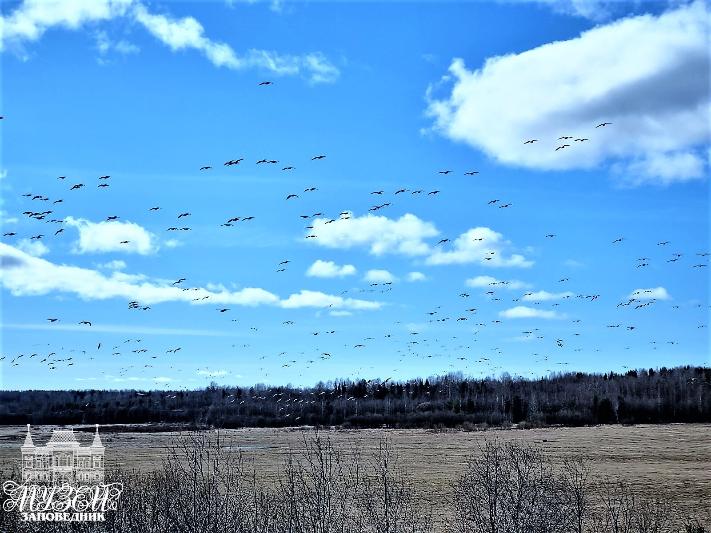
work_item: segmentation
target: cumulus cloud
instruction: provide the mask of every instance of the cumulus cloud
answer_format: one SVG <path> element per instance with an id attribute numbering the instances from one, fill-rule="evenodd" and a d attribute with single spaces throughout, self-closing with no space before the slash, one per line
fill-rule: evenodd
<path id="1" fill-rule="evenodd" d="M 517 306 L 503 311 L 499 312 L 499 316 L 503 318 L 517 319 L 518 318 L 531 318 L 554 319 L 563 318 L 563 316 L 553 311 L 537 309 L 525 306 Z"/>
<path id="2" fill-rule="evenodd" d="M 426 275 L 421 272 L 415 271 L 408 273 L 406 278 L 408 282 L 417 282 L 426 281 L 427 279 Z"/>
<path id="3" fill-rule="evenodd" d="M 6 43 L 20 43 L 24 41 L 35 41 L 41 38 L 47 30 L 56 27 L 72 30 L 76 30 L 89 23 L 99 22 L 126 15 L 133 0 L 75 0 L 68 2 L 64 0 L 26 0 L 9 14 L 0 19 L 0 47 L 4 47 Z"/>
<path id="4" fill-rule="evenodd" d="M 373 255 L 381 255 L 389 253 L 394 253 L 412 256 L 421 255 L 428 253 L 429 247 L 425 239 L 437 236 L 439 232 L 432 223 L 426 222 L 414 215 L 408 213 L 396 220 L 387 217 L 370 214 L 359 217 L 352 217 L 348 219 L 340 219 L 329 223 L 328 219 L 318 218 L 313 221 L 313 229 L 309 230 L 311 234 L 317 236 L 310 241 L 325 247 L 345 249 L 356 247 L 366 247 Z"/>
<path id="5" fill-rule="evenodd" d="M 481 275 L 466 280 L 466 285 L 475 288 L 486 288 L 499 287 L 514 290 L 527 287 L 530 285 L 518 280 L 500 280 L 491 276 Z"/>
<path id="6" fill-rule="evenodd" d="M 573 297 L 574 293 L 568 291 L 556 293 L 553 293 L 543 290 L 535 292 L 531 292 L 524 294 L 521 300 L 524 301 L 547 301 L 554 300 L 567 299 Z"/>
<path id="7" fill-rule="evenodd" d="M 397 279 L 393 274 L 386 270 L 380 269 L 372 269 L 368 270 L 364 277 L 365 281 L 373 283 L 391 283 L 397 280 Z"/>
<path id="8" fill-rule="evenodd" d="M 174 51 L 191 49 L 201 53 L 215 66 L 238 70 L 249 68 L 258 68 L 280 75 L 303 75 L 313 83 L 327 83 L 335 81 L 340 74 L 339 69 L 320 53 L 316 52 L 303 55 L 285 55 L 272 51 L 253 49 L 240 55 L 228 44 L 213 40 L 206 36 L 202 24 L 193 17 L 176 18 L 169 15 L 150 12 L 145 5 L 136 0 L 25 0 L 15 10 L 0 19 L 0 51 L 9 45 L 21 52 L 23 43 L 39 40 L 47 30 L 57 27 L 75 31 L 87 25 L 94 24 L 121 17 L 142 26 L 154 37 Z M 135 45 L 121 41 L 112 44 L 106 35 L 99 33 L 97 39 L 98 51 L 106 53 L 111 48 L 122 53 L 132 53 L 137 51 Z"/>
<path id="9" fill-rule="evenodd" d="M 454 240 L 452 247 L 436 246 L 427 241 L 441 234 L 433 223 L 422 220 L 415 215 L 408 213 L 396 219 L 371 214 L 332 221 L 328 219 L 316 218 L 307 234 L 316 236 L 309 241 L 313 244 L 330 248 L 347 249 L 358 247 L 365 248 L 373 255 L 397 254 L 412 257 L 425 256 L 425 263 L 432 265 L 478 263 L 485 266 L 498 267 L 529 267 L 534 263 L 519 254 L 507 254 L 506 249 L 510 247 L 510 243 L 504 239 L 503 235 L 487 227 L 471 228 Z"/>
<path id="10" fill-rule="evenodd" d="M 276 295 L 262 288 L 244 288 L 232 291 L 220 286 L 213 286 L 213 290 L 201 287 L 195 287 L 185 290 L 168 282 L 152 281 L 145 276 L 114 271 L 107 275 L 95 270 L 75 266 L 55 264 L 39 257 L 35 257 L 7 244 L 0 243 L 0 285 L 16 296 L 45 295 L 51 293 L 71 294 L 85 300 L 104 300 L 114 298 L 139 301 L 144 304 L 154 304 L 166 302 L 184 302 L 196 305 L 207 304 L 250 306 L 269 305 L 287 308 L 315 307 L 343 309 L 372 310 L 380 308 L 382 304 L 378 302 L 339 297 L 318 292 L 302 290 L 283 300 Z"/>
<path id="11" fill-rule="evenodd" d="M 332 295 L 317 291 L 305 290 L 299 292 L 291 295 L 286 299 L 279 303 L 280 306 L 287 309 L 308 307 L 321 308 L 364 310 L 373 310 L 378 309 L 383 305 L 379 302 L 362 300 L 358 299 L 348 298 Z"/>
<path id="12" fill-rule="evenodd" d="M 21 239 L 17 244 L 17 248 L 30 255 L 35 257 L 39 257 L 44 255 L 49 252 L 49 248 L 43 243 L 39 240 Z"/>
<path id="13" fill-rule="evenodd" d="M 676 152 L 666 153 L 652 153 L 624 164 L 617 164 L 613 165 L 613 171 L 622 177 L 623 184 L 635 186 L 647 183 L 666 185 L 676 182 L 681 182 L 695 180 L 704 176 L 705 163 L 703 155 L 690 150 L 681 150 Z"/>
<path id="14" fill-rule="evenodd" d="M 70 216 L 64 221 L 67 226 L 77 228 L 80 237 L 74 246 L 74 251 L 81 254 L 88 253 L 120 252 L 147 255 L 156 252 L 158 248 L 157 237 L 136 223 L 116 220 L 112 221 L 91 222 L 85 219 L 76 219 Z"/>
<path id="15" fill-rule="evenodd" d="M 629 299 L 644 300 L 667 300 L 671 298 L 671 297 L 666 288 L 661 286 L 654 288 L 638 289 L 632 292 L 628 297 Z"/>
<path id="16" fill-rule="evenodd" d="M 426 259 L 427 264 L 437 265 L 478 263 L 484 266 L 497 267 L 530 267 L 534 263 L 519 254 L 506 254 L 505 249 L 511 244 L 504 240 L 502 234 L 498 233 L 487 227 L 477 227 L 468 230 L 455 239 L 451 248 L 439 248 Z"/>
<path id="17" fill-rule="evenodd" d="M 343 277 L 356 274 L 356 269 L 354 266 L 349 264 L 345 265 L 337 265 L 335 262 L 331 261 L 316 260 L 309 268 L 306 273 L 307 276 L 313 277 L 328 278 Z"/>
<path id="18" fill-rule="evenodd" d="M 644 15 L 625 18 L 586 31 L 574 39 L 549 43 L 521 53 L 489 58 L 480 68 L 469 70 L 462 59 L 453 59 L 446 80 L 454 81 L 451 93 L 441 100 L 433 96 L 434 86 L 428 92 L 428 113 L 434 120 L 434 128 L 445 136 L 480 149 L 501 163 L 537 169 L 585 169 L 609 161 L 625 182 L 635 184 L 652 182 L 664 184 L 702 178 L 705 165 L 703 149 L 711 137 L 708 118 L 711 108 L 708 39 L 711 18 L 704 2 L 698 1 L 666 12 L 658 16 Z M 566 141 L 571 147 L 555 151 L 561 135 L 590 139 L 582 142 Z M 595 128 L 601 122 L 613 122 L 608 127 Z M 524 145 L 523 140 L 540 139 L 537 143 Z"/>

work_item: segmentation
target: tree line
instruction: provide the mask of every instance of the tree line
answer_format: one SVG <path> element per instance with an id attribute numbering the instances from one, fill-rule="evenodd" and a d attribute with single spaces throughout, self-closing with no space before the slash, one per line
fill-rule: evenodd
<path id="1" fill-rule="evenodd" d="M 415 428 L 511 426 L 534 427 L 553 425 L 578 426 L 595 424 L 686 423 L 711 423 L 711 367 L 684 367 L 631 370 L 625 373 L 559 373 L 536 379 L 526 379 L 505 374 L 498 378 L 473 379 L 458 373 L 404 381 L 380 380 L 338 380 L 307 387 L 256 385 L 249 387 L 211 385 L 200 390 L 150 391 L 124 390 L 36 390 L 0 392 L 0 424 L 134 424 L 157 423 L 196 427 L 279 427 L 304 425 L 364 428 L 387 427 Z"/>

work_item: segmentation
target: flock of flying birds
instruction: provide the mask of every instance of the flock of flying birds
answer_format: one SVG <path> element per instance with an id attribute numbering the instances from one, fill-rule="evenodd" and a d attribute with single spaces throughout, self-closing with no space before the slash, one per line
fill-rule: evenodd
<path id="1" fill-rule="evenodd" d="M 483 317 L 471 293 L 463 292 L 436 306 L 434 299 L 447 295 L 433 295 L 431 308 L 423 311 L 422 319 L 427 325 L 425 330 L 410 329 L 400 321 L 386 327 L 385 331 L 344 343 L 336 329 L 300 331 L 318 343 L 310 350 L 260 355 L 259 348 L 249 343 L 231 345 L 231 349 L 242 350 L 246 356 L 261 362 L 260 373 L 267 377 L 276 360 L 284 368 L 299 375 L 305 370 L 334 358 L 351 358 L 372 343 L 385 355 L 393 354 L 399 363 L 392 371 L 402 372 L 412 358 L 444 360 L 442 371 L 463 371 L 470 374 L 492 375 L 507 370 L 503 359 L 506 354 L 502 346 L 494 346 L 482 353 L 476 343 L 478 334 L 502 324 L 502 320 Z M 35 361 L 50 371 L 72 368 L 79 360 L 87 360 L 100 368 L 102 357 L 121 358 L 122 365 L 116 375 L 103 372 L 105 377 L 120 380 L 137 373 L 148 377 L 165 366 L 173 372 L 215 377 L 208 367 L 188 368 L 188 362 L 175 358 L 185 353 L 182 346 L 155 346 L 146 338 L 129 338 L 117 344 L 107 343 L 98 338 L 90 349 L 66 349 L 49 343 L 35 345 L 31 350 L 11 355 L 1 353 L 0 361 L 7 360 L 12 368 Z M 66 184 L 67 198 L 51 198 L 41 192 L 27 192 L 21 195 L 26 208 L 23 213 L 38 229 L 27 235 L 20 235 L 15 231 L 5 231 L 2 236 L 8 243 L 25 238 L 31 240 L 58 238 L 64 233 L 67 216 L 59 213 L 65 205 L 80 200 L 81 190 L 91 186 L 109 191 L 114 178 L 108 174 L 99 176 L 95 183 L 73 181 L 63 175 L 56 179 Z M 574 318 L 572 330 L 565 337 L 549 336 L 539 328 L 528 328 L 520 332 L 523 340 L 537 341 L 537 351 L 531 354 L 535 363 L 545 363 L 547 373 L 561 371 L 570 365 L 569 351 L 581 352 L 575 341 L 585 332 L 580 318 Z M 372 205 L 368 211 L 375 212 L 392 207 L 394 198 L 401 195 L 438 197 L 440 190 L 398 188 L 391 193 L 378 189 L 369 192 L 369 197 L 387 200 Z M 321 212 L 302 214 L 298 218 L 306 223 L 305 239 L 319 239 L 312 222 L 318 219 L 326 225 L 351 218 L 352 210 L 342 210 L 334 219 Z M 635 294 L 616 305 L 637 311 L 658 305 L 658 301 L 646 294 Z M 493 281 L 481 296 L 489 301 L 509 301 L 502 291 L 509 281 Z M 186 232 L 192 230 L 188 222 L 193 214 L 189 211 L 178 212 L 174 224 L 164 228 L 166 232 Z M 569 300 L 596 302 L 602 298 L 602 294 L 576 294 L 566 291 L 566 295 L 551 305 L 557 307 Z M 393 291 L 393 282 L 371 282 L 368 288 L 346 289 L 341 295 L 354 291 L 387 293 Z M 43 318 L 51 325 L 66 322 L 91 329 L 94 323 L 86 317 L 81 320 L 52 316 Z M 230 217 L 220 223 L 220 227 L 230 227 L 254 221 L 256 216 L 249 214 Z M 590 142 L 589 138 L 564 135 L 556 151 L 570 148 L 576 143 Z M 285 196 L 287 202 L 297 202 L 301 196 L 316 193 L 317 187 L 307 186 Z M 708 252 L 694 252 L 696 260 L 690 266 L 697 270 L 708 267 Z M 169 284 L 185 291 L 200 291 L 198 287 L 190 287 L 187 277 L 180 277 Z M 632 336 L 637 329 L 634 323 L 614 323 L 606 325 L 610 329 L 620 329 Z M 649 339 L 649 348 L 655 350 L 660 344 L 677 345 L 680 339 Z M 129 311 L 151 311 L 150 305 L 134 300 L 127 303 Z M 247 164 L 244 157 L 224 161 L 222 167 L 238 167 Z M 503 209 L 512 207 L 512 203 L 495 198 L 485 204 Z M 669 264 L 685 260 L 687 255 L 676 251 L 665 259 Z M 531 305 L 540 305 L 542 301 L 531 301 L 532 293 L 526 293 L 510 302 L 526 301 Z M 293 261 L 285 259 L 274 265 L 276 272 L 284 272 Z M 649 257 L 639 257 L 635 268 L 647 268 L 653 260 Z M 279 165 L 278 159 L 256 159 L 256 165 Z M 274 325 L 283 328 L 295 328 L 295 320 L 284 320 Z M 233 310 L 228 307 L 215 307 L 213 312 L 230 316 Z M 244 332 L 259 340 L 259 328 L 252 326 Z M 312 165 L 327 158 L 324 153 L 309 158 Z M 216 171 L 210 163 L 198 167 L 199 172 Z M 621 235 L 609 244 L 623 247 L 625 238 Z M 289 164 L 277 167 L 283 172 L 295 171 L 295 166 Z M 663 240 L 656 243 L 658 249 L 666 249 L 672 243 Z M 121 220 L 120 215 L 110 214 L 104 219 L 109 222 Z M 490 249 L 482 259 L 491 261 L 496 252 Z M 436 171 L 444 177 L 455 173 L 449 169 Z M 443 237 L 436 245 L 445 247 L 451 240 Z M 162 211 L 161 205 L 152 205 L 147 212 Z M 567 287 L 570 280 L 562 277 L 557 283 Z M 480 173 L 476 170 L 467 170 L 463 175 L 474 176 Z M 355 377 L 368 370 L 363 366 L 355 370 Z M 209 295 L 195 297 L 194 301 L 209 300 Z M 596 128 L 609 127 L 611 122 L 601 122 Z M 529 139 L 522 142 L 529 146 L 539 139 Z M 556 234 L 548 233 L 546 239 L 555 239 Z M 238 318 L 230 318 L 231 322 L 241 324 Z M 292 338 L 295 333 L 290 333 L 283 338 Z M 120 241 L 127 246 L 131 241 Z"/>

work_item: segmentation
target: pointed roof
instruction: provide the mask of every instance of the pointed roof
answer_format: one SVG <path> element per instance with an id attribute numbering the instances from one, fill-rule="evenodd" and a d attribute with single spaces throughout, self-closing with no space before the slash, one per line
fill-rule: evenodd
<path id="1" fill-rule="evenodd" d="M 65 430 L 55 429 L 50 439 L 47 444 L 50 448 L 51 446 L 66 447 L 79 447 L 79 442 L 77 441 L 72 429 Z"/>
<path id="2" fill-rule="evenodd" d="M 27 434 L 25 438 L 25 440 L 21 448 L 32 448 L 35 446 L 34 445 L 30 431 L 30 424 L 27 424 Z"/>
<path id="3" fill-rule="evenodd" d="M 102 448 L 104 447 L 100 438 L 99 435 L 98 429 L 99 425 L 97 423 L 96 426 L 94 439 L 91 445 L 92 448 Z"/>

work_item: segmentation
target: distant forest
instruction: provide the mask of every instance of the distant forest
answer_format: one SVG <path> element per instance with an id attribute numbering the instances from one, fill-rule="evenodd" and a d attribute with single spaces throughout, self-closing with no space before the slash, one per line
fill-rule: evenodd
<path id="1" fill-rule="evenodd" d="M 143 392 L 134 390 L 0 391 L 0 424 L 130 424 L 158 423 L 196 427 L 277 427 L 307 425 L 364 428 L 382 427 L 423 428 L 461 427 L 467 429 L 492 426 L 532 427 L 554 425 L 577 426 L 595 424 L 621 424 L 691 422 L 711 422 L 711 367 L 686 367 L 632 370 L 624 374 L 561 373 L 534 380 L 504 376 L 499 378 L 471 379 L 457 374 L 398 382 L 387 380 L 334 381 L 307 388 L 265 386 L 237 387 L 212 385 L 200 390 Z"/>

